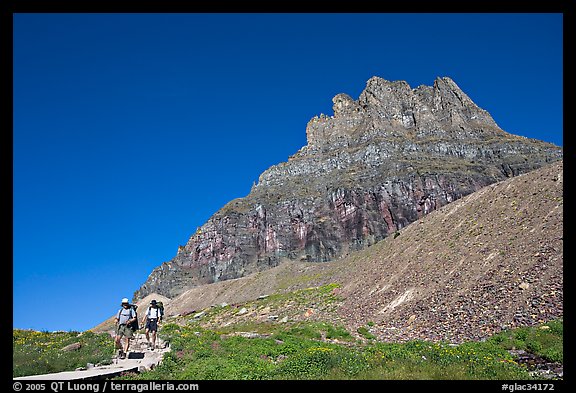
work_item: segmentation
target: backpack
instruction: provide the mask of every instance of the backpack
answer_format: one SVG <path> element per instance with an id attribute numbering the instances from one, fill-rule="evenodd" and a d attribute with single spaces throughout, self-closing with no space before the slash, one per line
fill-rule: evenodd
<path id="1" fill-rule="evenodd" d="M 159 301 L 156 304 L 158 308 L 160 313 L 159 314 L 159 318 L 161 321 L 164 314 L 164 309 L 163 302 Z"/>
<path id="2" fill-rule="evenodd" d="M 158 309 L 158 314 L 157 312 L 158 318 L 161 322 L 164 314 L 164 309 L 163 302 L 159 301 L 155 303 Z M 147 316 L 148 314 L 149 309 L 150 311 L 150 306 L 147 311 Z"/>
<path id="3" fill-rule="evenodd" d="M 134 304 L 131 304 L 130 306 L 133 311 L 134 309 L 135 316 L 134 321 L 128 324 L 127 326 L 134 332 L 135 332 L 140 329 L 138 321 L 137 308 L 138 306 Z"/>

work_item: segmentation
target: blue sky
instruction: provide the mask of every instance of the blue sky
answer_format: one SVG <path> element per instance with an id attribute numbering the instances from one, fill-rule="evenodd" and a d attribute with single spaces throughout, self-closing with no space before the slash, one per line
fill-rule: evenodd
<path id="1" fill-rule="evenodd" d="M 489 111 L 500 126 L 508 132 L 562 145 L 563 81 L 562 14 L 87 14 L 14 14 L 13 97 L 13 327 L 43 330 L 87 330 L 115 313 L 122 297 L 131 297 L 155 267 L 175 256 L 178 246 L 186 243 L 189 236 L 226 202 L 248 194 L 254 181 L 267 167 L 285 161 L 306 143 L 305 128 L 310 118 L 321 113 L 332 114 L 332 96 L 344 92 L 356 99 L 371 76 L 406 81 L 414 88 L 422 84 L 431 85 L 437 76 L 450 76 L 479 106 Z"/>

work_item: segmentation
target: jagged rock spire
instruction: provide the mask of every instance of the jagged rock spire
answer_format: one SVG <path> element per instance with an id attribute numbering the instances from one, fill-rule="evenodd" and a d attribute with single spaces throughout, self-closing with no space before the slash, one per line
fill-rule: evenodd
<path id="1" fill-rule="evenodd" d="M 458 86 L 450 77 L 437 77 L 432 86 L 420 86 L 413 89 L 404 81 L 388 81 L 379 77 L 372 77 L 367 82 L 357 101 L 342 92 L 333 98 L 334 117 L 321 116 L 313 118 L 309 123 L 307 129 L 308 144 L 313 147 L 341 147 L 343 143 L 349 145 L 364 139 L 357 133 L 370 133 L 369 137 L 383 137 L 409 134 L 413 137 L 445 136 L 450 133 L 450 138 L 473 138 L 486 139 L 496 134 L 503 132 L 492 118 L 489 113 L 477 106 Z"/>

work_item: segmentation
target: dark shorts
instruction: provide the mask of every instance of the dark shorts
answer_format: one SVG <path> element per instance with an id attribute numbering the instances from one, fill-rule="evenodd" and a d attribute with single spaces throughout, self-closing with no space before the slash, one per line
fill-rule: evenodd
<path id="1" fill-rule="evenodd" d="M 117 326 L 117 330 L 116 332 L 117 336 L 121 336 L 119 337 L 125 336 L 128 338 L 132 338 L 133 334 L 133 332 L 131 328 L 124 324 Z"/>
<path id="2" fill-rule="evenodd" d="M 147 319 L 147 321 L 145 327 L 148 331 L 155 332 L 157 331 L 158 325 L 158 319 Z"/>

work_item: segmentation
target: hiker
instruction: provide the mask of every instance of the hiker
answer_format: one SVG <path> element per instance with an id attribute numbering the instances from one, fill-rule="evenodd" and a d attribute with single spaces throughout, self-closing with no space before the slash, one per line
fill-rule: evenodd
<path id="1" fill-rule="evenodd" d="M 144 319 L 142 325 L 145 321 L 145 334 L 147 341 L 149 349 L 153 351 L 155 348 L 156 338 L 158 326 L 158 323 L 162 321 L 162 314 L 161 309 L 158 304 L 156 300 L 151 300 L 150 305 L 147 310 L 145 314 Z"/>
<path id="2" fill-rule="evenodd" d="M 115 321 L 117 325 L 116 329 L 115 348 L 119 349 L 119 355 L 120 359 L 124 359 L 129 350 L 130 340 L 133 335 L 133 331 L 128 325 L 138 318 L 135 310 L 131 306 L 127 298 L 122 298 L 121 308 L 116 315 Z M 123 347 L 120 339 L 125 338 L 125 344 Z"/>

